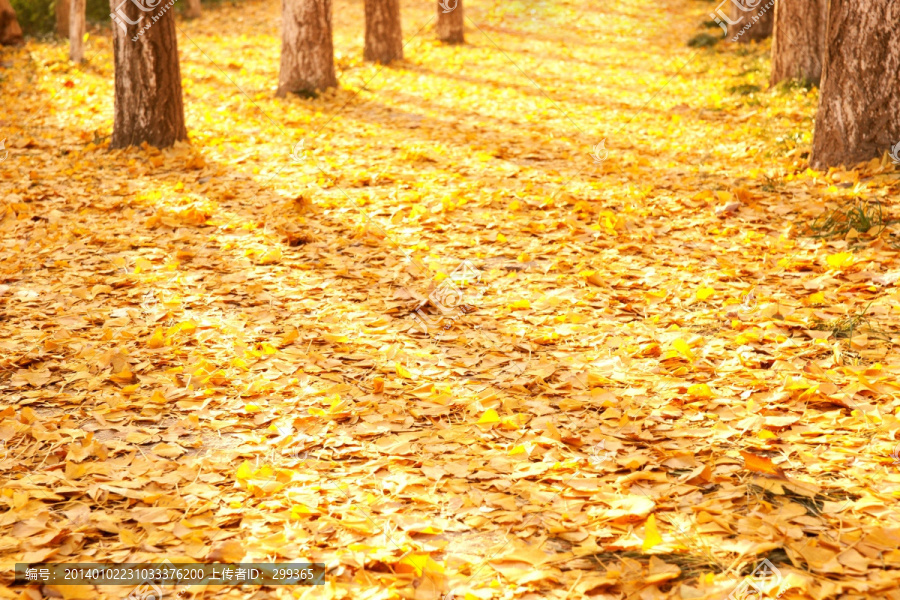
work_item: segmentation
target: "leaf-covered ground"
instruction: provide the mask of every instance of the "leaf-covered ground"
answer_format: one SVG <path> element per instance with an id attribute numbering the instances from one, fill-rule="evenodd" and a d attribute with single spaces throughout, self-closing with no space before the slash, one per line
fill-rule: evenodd
<path id="1" fill-rule="evenodd" d="M 824 174 L 806 169 L 817 91 L 794 87 L 768 89 L 768 46 L 691 48 L 712 4 L 692 0 L 468 2 L 467 46 L 445 47 L 433 42 L 433 2 L 404 3 L 405 60 L 385 68 L 362 62 L 363 3 L 336 1 L 335 43 L 341 88 L 316 99 L 274 99 L 280 48 L 280 2 L 253 0 L 209 7 L 200 21 L 178 23 L 189 147 L 109 151 L 114 78 L 108 31 L 93 30 L 84 67 L 72 66 L 61 43 L 37 42 L 0 52 L 0 135 L 8 150 L 0 154 L 0 551 L 7 584 L 14 562 L 313 561 L 328 564 L 327 585 L 313 588 L 189 588 L 185 594 L 206 598 L 594 598 L 598 599 L 723 598 L 752 582 L 772 598 L 900 598 L 900 465 L 897 434 L 900 405 L 900 263 L 892 230 L 846 214 L 846 206 L 889 220 L 900 185 L 890 160 Z M 130 589 L 31 586 L 26 597 L 123 598 Z M 764 558 L 778 573 L 744 580 Z"/>

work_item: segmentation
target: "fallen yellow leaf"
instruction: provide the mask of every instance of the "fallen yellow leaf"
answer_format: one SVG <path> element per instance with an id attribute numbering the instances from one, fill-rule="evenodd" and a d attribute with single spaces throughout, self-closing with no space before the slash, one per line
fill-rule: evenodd
<path id="1" fill-rule="evenodd" d="M 825 260 L 829 266 L 833 268 L 838 269 L 851 265 L 854 261 L 854 257 L 852 253 L 844 252 L 828 255 Z"/>
<path id="2" fill-rule="evenodd" d="M 500 418 L 496 410 L 492 409 L 488 409 L 481 417 L 477 423 L 479 425 L 492 425 L 500 422 Z"/>
<path id="3" fill-rule="evenodd" d="M 715 289 L 706 287 L 700 289 L 696 292 L 696 296 L 700 301 L 704 301 L 708 299 L 715 294 Z"/>
<path id="4" fill-rule="evenodd" d="M 157 327 L 151 336 L 147 341 L 147 346 L 152 349 L 157 349 L 164 346 L 165 342 L 162 327 Z"/>
<path id="5" fill-rule="evenodd" d="M 663 540 L 658 530 L 656 521 L 655 514 L 651 514 L 645 523 L 645 535 L 642 546 L 642 550 L 645 552 L 663 542 Z"/>
<path id="6" fill-rule="evenodd" d="M 691 398 L 698 399 L 710 399 L 714 397 L 713 393 L 709 386 L 701 383 L 702 384 L 696 384 L 689 386 L 688 393 Z"/>

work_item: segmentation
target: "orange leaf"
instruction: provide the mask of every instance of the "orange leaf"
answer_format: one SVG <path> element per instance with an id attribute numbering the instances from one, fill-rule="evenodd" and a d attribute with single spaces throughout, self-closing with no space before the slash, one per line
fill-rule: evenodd
<path id="1" fill-rule="evenodd" d="M 745 467 L 749 470 L 758 473 L 775 477 L 782 479 L 787 479 L 783 469 L 775 464 L 767 458 L 755 455 L 747 452 L 741 451 L 740 453 L 745 461 Z"/>

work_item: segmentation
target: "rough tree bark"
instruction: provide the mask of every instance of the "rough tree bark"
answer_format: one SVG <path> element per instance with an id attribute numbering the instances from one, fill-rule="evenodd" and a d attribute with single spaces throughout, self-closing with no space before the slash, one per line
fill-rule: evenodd
<path id="1" fill-rule="evenodd" d="M 164 6 L 160 0 L 144 0 L 140 7 L 133 1 L 110 0 L 113 18 L 115 78 L 115 111 L 111 148 L 121 148 L 146 143 L 159 148 L 171 146 L 177 141 L 187 139 L 184 116 L 180 70 L 176 34 L 174 9 L 167 2 Z"/>
<path id="2" fill-rule="evenodd" d="M 764 40 L 772 35 L 774 19 L 774 0 L 730 0 L 730 18 L 728 28 L 728 39 L 740 43 Z"/>
<path id="3" fill-rule="evenodd" d="M 900 2 L 879 0 L 830 0 L 823 74 L 810 163 L 813 168 L 822 169 L 831 166 L 850 165 L 882 155 L 900 140 L 900 27 Z"/>
<path id="4" fill-rule="evenodd" d="M 22 43 L 23 39 L 22 31 L 17 19 L 16 14 L 9 0 L 0 0 L 0 45 L 12 45 Z"/>
<path id="5" fill-rule="evenodd" d="M 277 96 L 284 97 L 291 93 L 307 96 L 313 96 L 326 89 L 338 86 L 335 70 L 332 34 L 332 7 L 331 0 L 283 0 L 283 15 L 281 63 Z"/>
<path id="6" fill-rule="evenodd" d="M 187 8 L 185 16 L 190 19 L 196 19 L 201 17 L 202 13 L 201 0 L 187 0 Z"/>
<path id="7" fill-rule="evenodd" d="M 775 20 L 773 36 L 771 86 L 785 80 L 795 79 L 804 80 L 819 86 L 822 73 L 822 61 L 825 52 L 828 0 L 777 0 L 775 8 Z"/>
<path id="8" fill-rule="evenodd" d="M 68 38 L 70 33 L 69 20 L 71 9 L 69 0 L 56 0 L 55 5 L 56 29 L 56 35 L 61 38 Z"/>
<path id="9" fill-rule="evenodd" d="M 84 61 L 84 43 L 86 11 L 86 0 L 71 0 L 70 5 L 69 27 L 70 59 L 76 63 Z"/>
<path id="10" fill-rule="evenodd" d="M 403 58 L 403 46 L 401 26 L 400 5 L 399 0 L 365 0 L 365 36 L 364 59 L 384 64 Z"/>
<path id="11" fill-rule="evenodd" d="M 438 0 L 436 32 L 437 38 L 441 41 L 450 44 L 464 44 L 464 18 L 462 0 Z"/>

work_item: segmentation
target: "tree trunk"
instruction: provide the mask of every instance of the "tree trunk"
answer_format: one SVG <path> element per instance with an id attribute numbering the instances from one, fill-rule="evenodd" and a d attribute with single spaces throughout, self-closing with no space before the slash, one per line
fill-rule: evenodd
<path id="1" fill-rule="evenodd" d="M 187 139 L 184 118 L 181 81 L 173 5 L 175 0 L 162 4 L 162 0 L 144 0 L 140 6 L 134 1 L 110 0 L 114 22 L 115 112 L 111 148 L 121 148 L 146 143 L 159 148 L 171 146 L 177 141 Z"/>
<path id="2" fill-rule="evenodd" d="M 728 28 L 728 39 L 735 42 L 744 43 L 764 40 L 772 35 L 774 19 L 774 0 L 730 0 L 730 18 Z"/>
<path id="3" fill-rule="evenodd" d="M 277 95 L 281 97 L 294 93 L 304 96 L 315 96 L 321 91 L 338 85 L 335 72 L 332 33 L 332 7 L 331 0 L 283 0 L 282 49 L 278 91 Z"/>
<path id="4" fill-rule="evenodd" d="M 365 0 L 365 36 L 364 59 L 384 64 L 403 58 L 403 46 L 399 0 Z"/>
<path id="5" fill-rule="evenodd" d="M 841 165 L 850 166 L 858 162 L 881 156 L 900 140 L 900 30 L 900 4 L 894 0 L 830 0 L 822 81 L 810 165 L 818 169 Z"/>
<path id="6" fill-rule="evenodd" d="M 196 19 L 201 17 L 202 13 L 201 4 L 201 0 L 188 0 L 187 5 L 187 10 L 185 16 L 190 19 Z"/>
<path id="7" fill-rule="evenodd" d="M 23 39 L 22 31 L 18 23 L 15 11 L 8 0 L 0 0 L 0 45 L 12 45 L 22 43 Z"/>
<path id="8" fill-rule="evenodd" d="M 450 44 L 464 44 L 464 17 L 462 4 L 462 0 L 439 0 L 438 5 L 436 32 L 438 40 Z"/>
<path id="9" fill-rule="evenodd" d="M 825 51 L 828 0 L 779 0 L 776 4 L 772 51 L 772 71 L 770 83 L 774 85 L 785 80 L 797 79 L 819 85 L 822 73 L 822 61 Z"/>
<path id="10" fill-rule="evenodd" d="M 71 0 L 69 24 L 70 59 L 77 63 L 84 61 L 84 44 L 86 9 L 86 0 Z"/>
<path id="11" fill-rule="evenodd" d="M 68 38 L 70 34 L 70 30 L 69 21 L 71 9 L 69 0 L 56 0 L 55 5 L 56 27 L 56 35 L 61 38 Z"/>

